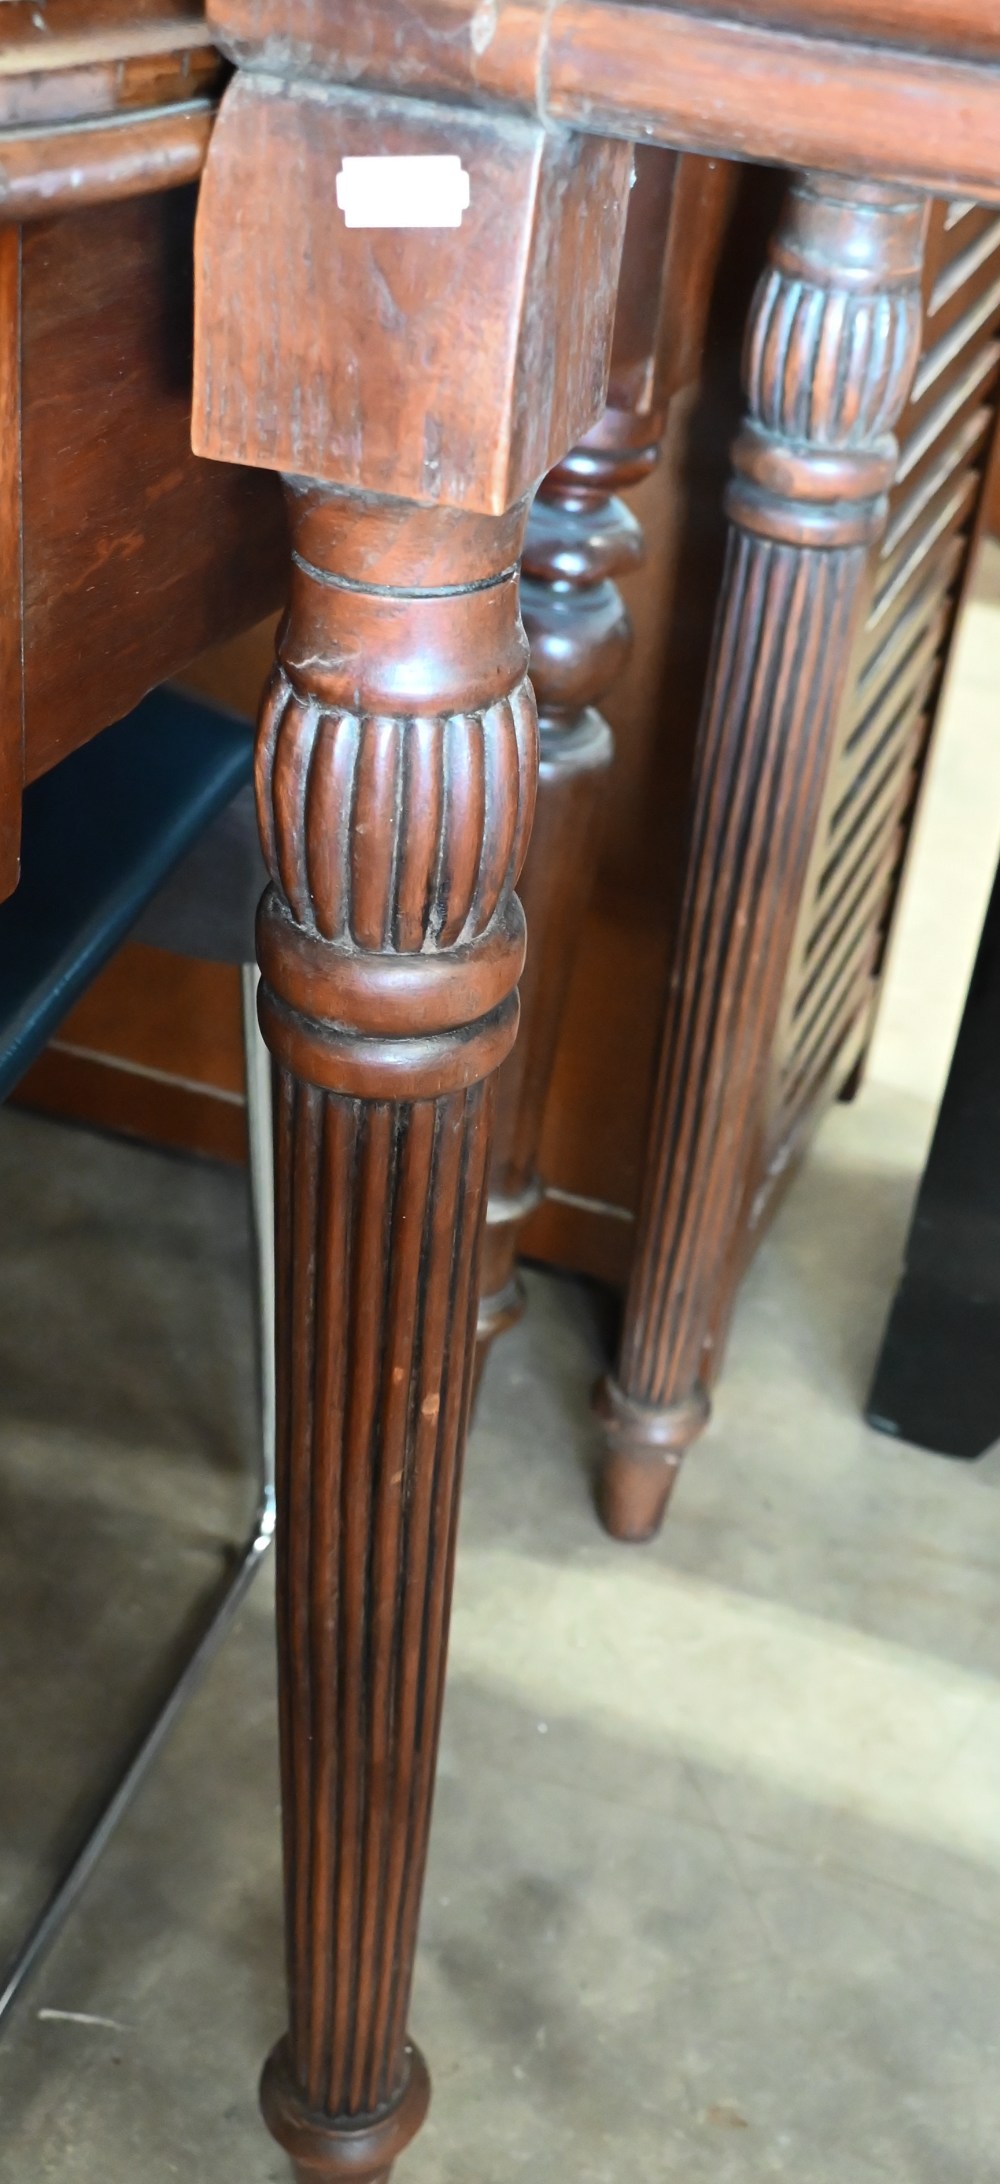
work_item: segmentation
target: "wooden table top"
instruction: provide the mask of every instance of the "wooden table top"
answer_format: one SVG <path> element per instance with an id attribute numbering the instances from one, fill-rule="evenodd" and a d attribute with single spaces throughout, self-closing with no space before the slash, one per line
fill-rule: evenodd
<path id="1" fill-rule="evenodd" d="M 995 0 L 649 0 L 649 4 L 689 15 L 731 19 L 751 26 L 792 29 L 801 33 L 858 39 L 962 56 L 1000 56 L 1000 15 Z"/>
<path id="2" fill-rule="evenodd" d="M 211 21 L 221 44 L 246 65 L 319 78 L 351 88 L 506 105 L 595 133 L 657 142 L 677 149 L 903 181 L 939 195 L 1000 199 L 1000 17 L 995 0 L 494 0 L 488 9 L 478 0 L 322 0 L 212 0 Z"/>
<path id="3" fill-rule="evenodd" d="M 657 141 L 683 149 L 897 178 L 943 193 L 1000 199 L 1000 15 L 996 0 L 495 0 L 485 34 L 479 0 L 365 0 L 227 0 L 213 0 L 211 30 L 203 0 L 45 0 L 5 0 L 0 7 L 0 216 L 26 218 L 58 201 L 94 202 L 195 177 L 203 164 L 225 68 L 211 40 L 286 73 L 289 45 L 301 56 L 300 71 L 358 87 L 496 100 L 588 130 Z"/>

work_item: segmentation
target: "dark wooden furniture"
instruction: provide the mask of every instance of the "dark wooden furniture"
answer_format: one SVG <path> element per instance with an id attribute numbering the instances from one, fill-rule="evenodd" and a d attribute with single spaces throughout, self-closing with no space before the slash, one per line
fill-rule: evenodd
<path id="1" fill-rule="evenodd" d="M 192 249 L 196 188 L 224 72 L 199 9 L 181 0 L 124 4 L 50 0 L 43 10 L 15 0 L 0 15 L 0 400 L 4 450 L 0 486 L 0 894 L 16 884 L 20 789 L 93 734 L 128 711 L 148 689 L 205 648 L 261 615 L 282 596 L 287 545 L 279 492 L 270 477 L 197 462 L 190 451 Z"/>
<path id="2" fill-rule="evenodd" d="M 522 579 L 522 608 L 542 710 L 539 800 L 521 888 L 531 942 L 522 984 L 519 1040 L 500 1073 L 480 1312 L 480 1350 L 518 1309 L 517 1249 L 626 1287 L 633 1263 L 656 1035 L 679 910 L 680 852 L 723 541 L 722 466 L 737 416 L 741 320 L 781 179 L 760 170 L 651 149 L 637 158 L 611 356 L 615 407 L 535 500 Z M 843 711 L 772 1053 L 762 1074 L 760 1136 L 749 1153 L 740 1238 L 731 1267 L 718 1269 L 710 1321 L 724 1328 L 735 1282 L 828 1100 L 857 1083 L 878 995 L 892 913 L 980 515 L 996 406 L 1000 273 L 1000 219 L 988 208 L 942 202 L 933 207 L 924 276 L 925 322 L 918 388 L 904 411 L 890 530 L 878 553 L 867 631 Z M 239 1009 L 204 965 L 151 963 L 139 948 L 111 972 L 24 1085 L 29 1103 L 238 1157 L 243 1146 Z M 266 652 L 258 637 L 198 671 L 247 710 Z M 707 1386 L 717 1379 L 724 1348 L 713 1336 L 702 1369 Z M 629 654 L 628 596 L 640 622 Z M 645 1309 L 638 1269 L 632 1313 Z"/>
<path id="3" fill-rule="evenodd" d="M 825 21 L 734 22 L 671 8 L 575 4 L 530 8 L 325 9 L 225 0 L 216 17 L 242 67 L 211 146 L 200 211 L 194 444 L 210 454 L 279 466 L 288 474 L 296 556 L 292 603 L 261 725 L 261 805 L 273 888 L 261 920 L 265 1024 L 280 1064 L 285 1486 L 281 1531 L 281 1645 L 292 2028 L 265 2075 L 265 2113 L 302 2173 L 383 2175 L 423 2114 L 427 2076 L 405 2037 L 405 2009 L 427 1824 L 461 1440 L 475 1337 L 470 1294 L 490 1120 L 485 1081 L 505 1054 L 519 947 L 513 897 L 533 768 L 531 718 L 507 575 L 523 536 L 527 488 L 595 421 L 628 178 L 614 132 L 799 162 L 751 317 L 745 422 L 729 494 L 730 542 L 704 719 L 673 1031 L 661 1097 L 664 1188 L 700 1249 L 642 1394 L 611 1398 L 622 1429 L 667 1395 L 673 1432 L 701 1421 L 707 1268 L 735 1248 L 759 1054 L 771 1044 L 896 453 L 893 435 L 918 365 L 927 203 L 920 190 L 996 190 L 997 33 L 984 6 L 957 22 L 930 5 L 828 8 Z M 379 154 L 460 157 L 470 195 L 460 231 L 325 230 L 322 282 L 314 207 L 335 166 Z M 610 1501 L 646 1460 L 623 1435 L 608 1466 Z M 543 95 L 547 117 L 584 127 L 567 138 L 536 124 Z"/>
<path id="4" fill-rule="evenodd" d="M 868 1402 L 867 1417 L 872 1426 L 942 1454 L 969 1459 L 983 1455 L 1000 1437 L 1000 876 L 991 899 L 933 1141 L 916 1200 L 901 1279 L 892 1304 Z"/>
<path id="5" fill-rule="evenodd" d="M 1000 201 L 1000 37 L 993 0 L 713 0 L 712 8 L 615 0 L 369 0 L 212 0 L 210 33 L 234 67 L 208 147 L 195 229 L 194 449 L 147 469 L 123 428 L 80 468 L 80 499 L 38 497 L 123 384 L 178 421 L 187 393 L 178 314 L 136 328 L 136 295 L 191 247 L 182 195 L 73 215 L 112 222 L 127 353 L 112 367 L 120 314 L 97 308 L 91 337 L 45 346 L 70 297 L 85 330 L 102 269 L 52 221 L 8 232 L 8 323 L 23 272 L 22 525 L 8 480 L 8 674 L 20 660 L 17 564 L 24 557 L 24 717 L 32 772 L 119 709 L 118 682 L 161 674 L 242 610 L 269 604 L 280 524 L 271 472 L 282 473 L 292 542 L 289 602 L 258 731 L 258 796 L 270 887 L 260 913 L 261 1017 L 277 1065 L 279 1640 L 290 2030 L 265 2069 L 264 2113 L 301 2179 L 384 2178 L 425 2113 L 429 2078 L 405 2033 L 442 1692 L 496 1075 L 515 1035 L 524 925 L 514 890 L 530 830 L 538 751 L 515 579 L 534 490 L 600 423 L 636 138 L 673 150 L 759 159 L 794 170 L 749 315 L 744 424 L 732 455 L 726 558 L 698 750 L 681 935 L 639 1258 L 651 1299 L 609 1403 L 606 1509 L 653 1516 L 678 1446 L 704 1419 L 703 1360 L 711 1297 L 739 1247 L 762 1057 L 771 1053 L 898 456 L 894 436 L 919 368 L 929 195 Z M 210 118 L 176 90 L 209 40 L 195 6 L 95 2 L 90 36 L 125 42 L 87 78 L 92 193 L 193 171 Z M 80 173 L 81 132 L 50 150 L 10 106 L 8 204 L 26 221 Z M 413 171 L 382 170 L 390 223 L 356 204 L 369 158 L 440 160 L 438 225 L 413 227 Z M 164 113 L 109 127 L 138 28 L 157 40 Z M 68 99 L 78 13 L 51 0 L 44 16 L 7 8 L 23 57 L 44 34 L 67 40 L 43 100 Z M 88 401 L 45 401 L 89 357 Z M 75 707 L 58 703 L 72 629 L 79 630 Z M 669 1310 L 659 1309 L 666 1259 L 644 1247 L 653 1230 L 672 1238 Z M 17 377 L 8 359 L 5 389 L 17 427 Z"/>

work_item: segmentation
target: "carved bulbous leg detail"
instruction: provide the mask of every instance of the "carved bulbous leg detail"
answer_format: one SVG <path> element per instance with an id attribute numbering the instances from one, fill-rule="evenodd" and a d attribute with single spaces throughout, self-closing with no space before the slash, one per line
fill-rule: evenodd
<path id="1" fill-rule="evenodd" d="M 853 642 L 897 456 L 891 430 L 906 399 L 920 344 L 920 280 L 926 209 L 899 191 L 808 176 L 794 185 L 754 303 L 746 348 L 747 420 L 734 451 L 728 554 L 698 750 L 684 902 L 654 1101 L 634 1261 L 618 1369 L 599 1397 L 607 1441 L 597 1497 L 605 1525 L 621 1539 L 648 1539 L 659 1527 L 682 1456 L 709 1415 L 702 1375 L 724 1283 L 734 1278 L 742 1206 L 759 1135 L 769 1059 L 834 737 L 851 670 Z"/>
<path id="2" fill-rule="evenodd" d="M 616 580 L 641 564 L 642 530 L 617 490 L 644 477 L 657 461 L 658 445 L 649 441 L 650 423 L 609 411 L 594 432 L 546 478 L 532 508 L 524 551 L 521 598 L 540 728 L 539 789 L 530 855 L 521 892 L 532 940 L 521 985 L 521 1035 L 499 1078 L 478 1335 L 480 1371 L 491 1342 L 519 1317 L 523 1306 L 516 1260 L 521 1225 L 542 1194 L 536 1167 L 544 1110 L 579 933 L 592 882 L 601 779 L 613 755 L 612 733 L 596 706 L 628 659 L 632 629 Z"/>
<path id="3" fill-rule="evenodd" d="M 514 572 L 526 508 L 505 519 L 467 517 L 300 488 L 291 493 L 296 555 L 291 606 L 260 724 L 257 773 L 261 833 L 272 883 L 259 912 L 260 1020 L 276 1061 L 279 1442 L 278 1627 L 290 2025 L 263 2078 L 264 2115 L 303 2180 L 379 2179 L 419 2125 L 428 2099 L 427 2071 L 405 2034 L 442 1698 L 461 1458 L 473 1367 L 478 1269 L 495 1071 L 514 1038 L 525 926 L 513 889 L 530 827 L 537 740 Z"/>

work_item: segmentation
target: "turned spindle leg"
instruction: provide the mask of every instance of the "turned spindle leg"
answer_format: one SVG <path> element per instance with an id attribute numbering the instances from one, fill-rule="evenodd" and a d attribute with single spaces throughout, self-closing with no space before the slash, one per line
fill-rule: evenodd
<path id="1" fill-rule="evenodd" d="M 598 1498 L 604 1524 L 619 1538 L 642 1541 L 658 1530 L 681 1458 L 709 1415 L 701 1374 L 706 1344 L 722 1316 L 719 1293 L 731 1267 L 788 960 L 874 545 L 883 525 L 896 456 L 892 431 L 906 398 L 919 347 L 925 206 L 899 189 L 807 175 L 794 183 L 753 306 L 745 356 L 746 422 L 734 449 L 728 554 L 698 750 L 684 905 L 653 1108 L 636 1248 L 618 1367 L 598 1398 L 607 1438 Z"/>
<path id="2" fill-rule="evenodd" d="M 607 410 L 597 427 L 545 478 L 531 511 L 523 559 L 521 601 L 539 717 L 540 770 L 532 844 L 520 890 L 532 939 L 520 988 L 521 1022 L 518 1043 L 499 1076 L 478 1329 L 478 1373 L 495 1338 L 520 1318 L 524 1303 L 516 1268 L 520 1228 L 543 1194 L 537 1166 L 544 1112 L 580 931 L 594 875 L 603 776 L 613 756 L 612 732 L 597 707 L 627 663 L 633 633 L 617 581 L 641 565 L 644 549 L 641 525 L 619 495 L 648 476 L 658 461 L 669 399 L 696 366 L 708 289 L 692 277 L 696 253 L 721 217 L 725 192 L 711 164 L 651 147 L 637 147 L 618 298 Z"/>
<path id="3" fill-rule="evenodd" d="M 303 2184 L 381 2184 L 426 2109 L 429 2078 L 406 2032 L 442 1698 L 462 1455 L 471 1383 L 495 1072 L 514 1041 L 525 923 L 514 890 L 530 827 L 537 761 L 536 718 L 518 602 L 518 564 L 534 486 L 601 413 L 630 168 L 629 149 L 472 112 L 299 85 L 246 69 L 227 94 L 213 138 L 199 209 L 194 438 L 200 453 L 268 465 L 286 476 L 293 554 L 291 597 L 259 726 L 256 783 L 269 886 L 259 913 L 260 1014 L 276 1068 L 278 1471 L 278 1632 L 289 2027 L 263 2073 L 264 2115 Z M 388 226 L 368 227 L 351 179 L 374 148 L 383 162 L 433 159 L 452 195 L 438 227 Z"/>
<path id="4" fill-rule="evenodd" d="M 261 721 L 258 750 L 259 817 L 272 886 L 260 909 L 261 1023 L 277 1063 L 278 1345 L 280 1467 L 278 1613 L 290 1999 L 290 2031 L 264 2074 L 264 2114 L 305 2177 L 380 2174 L 420 2122 L 429 2089 L 422 2060 L 406 2040 L 406 2012 L 429 1822 L 470 1366 L 494 1071 L 514 1038 L 524 922 L 513 889 L 530 826 L 537 735 L 515 584 L 525 507 L 502 522 L 299 488 L 290 490 L 296 560 L 291 603 Z M 450 595 L 424 599 L 410 587 L 431 560 Z M 379 589 L 365 590 L 364 573 L 378 556 Z"/>
<path id="5" fill-rule="evenodd" d="M 521 891 L 533 939 L 521 987 L 521 1027 L 518 1043 L 500 1075 L 478 1328 L 478 1369 L 494 1339 L 519 1318 L 524 1305 L 516 1267 L 519 1227 L 542 1195 L 535 1168 L 545 1103 L 580 925 L 591 886 L 601 778 L 612 757 L 612 733 L 595 704 L 624 664 L 632 636 L 628 616 L 615 580 L 642 561 L 642 531 L 615 489 L 643 476 L 656 460 L 657 445 L 630 447 L 632 420 L 608 412 L 593 438 L 576 449 L 546 480 L 533 507 L 524 552 L 521 601 L 539 710 L 540 766 L 532 856 Z"/>

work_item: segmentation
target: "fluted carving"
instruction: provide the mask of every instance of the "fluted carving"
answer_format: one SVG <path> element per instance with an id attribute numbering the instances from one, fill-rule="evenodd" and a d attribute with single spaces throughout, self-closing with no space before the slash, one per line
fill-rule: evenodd
<path id="1" fill-rule="evenodd" d="M 279 1513 L 278 1614 L 290 2030 L 264 2071 L 264 2114 L 303 2179 L 380 2178 L 419 2125 L 428 2097 L 427 2071 L 405 2033 L 442 1696 L 461 1457 L 470 1392 L 494 1071 L 513 1041 L 525 925 L 513 890 L 531 822 L 537 738 L 514 570 L 526 509 L 490 521 L 295 488 L 290 494 L 297 551 L 291 605 L 261 716 L 256 765 L 261 835 L 271 880 L 258 920 L 262 1023 L 277 1062 Z M 441 581 L 421 596 L 412 578 L 432 560 Z"/>
<path id="2" fill-rule="evenodd" d="M 279 662 L 265 698 L 258 750 L 258 812 L 266 863 L 300 927 L 332 943 L 401 954 L 466 944 L 485 933 L 521 867 L 531 817 L 536 709 L 529 684 L 522 678 L 512 692 L 480 711 L 428 718 L 367 717 L 324 708 L 314 695 L 297 691 Z"/>
<path id="3" fill-rule="evenodd" d="M 697 756 L 686 887 L 654 1102 L 634 1264 L 617 1375 L 600 1394 L 608 1444 L 599 1491 L 605 1522 L 621 1538 L 647 1538 L 660 1523 L 679 1461 L 707 1417 L 711 1342 L 731 1274 L 771 1048 L 872 550 L 882 528 L 896 457 L 891 429 L 905 401 L 920 345 L 920 270 L 926 209 L 889 189 L 807 177 L 796 182 L 754 303 L 746 348 L 747 421 L 735 447 L 727 559 Z"/>
<path id="4" fill-rule="evenodd" d="M 406 2044 L 405 2025 L 440 1711 L 461 1440 L 468 1399 L 475 1272 L 485 1181 L 487 1087 L 481 1083 L 440 1100 L 394 1105 L 338 1099 L 281 1072 L 279 1098 L 279 1234 L 293 1277 L 284 1287 L 286 1323 L 279 1332 L 281 1431 L 288 1454 L 283 1468 L 279 1610 L 284 1679 L 282 1729 L 291 2008 L 288 2048 L 280 2063 L 315 2114 L 371 2127 L 401 2103 L 423 2098 L 421 2067 Z"/>
<path id="5" fill-rule="evenodd" d="M 796 272 L 793 268 L 777 265 L 764 276 L 757 298 L 746 356 L 745 389 L 750 413 L 766 432 L 816 448 L 857 449 L 889 432 L 900 412 L 899 385 L 909 386 L 920 338 L 920 294 L 907 290 L 876 294 L 829 288 Z"/>

